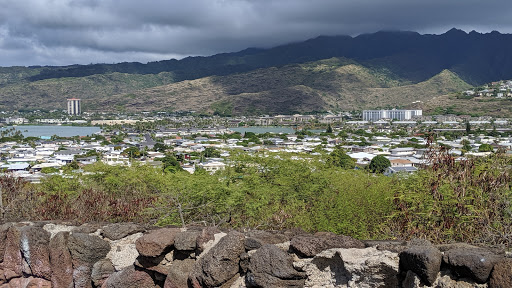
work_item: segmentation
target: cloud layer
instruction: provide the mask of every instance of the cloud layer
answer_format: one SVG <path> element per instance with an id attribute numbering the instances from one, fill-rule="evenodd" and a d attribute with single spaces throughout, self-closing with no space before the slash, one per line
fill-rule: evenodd
<path id="1" fill-rule="evenodd" d="M 0 0 L 0 66 L 27 65 L 60 65 L 136 61 L 143 62 L 185 57 L 191 55 L 205 55 L 242 50 L 248 47 L 269 47 L 291 42 L 304 40 L 321 35 L 355 35 L 383 30 L 410 30 L 425 33 L 442 33 L 454 27 L 469 31 L 487 32 L 497 30 L 503 33 L 512 33 L 512 4 L 507 0 L 428 0 L 313 0 L 100 0 Z"/>

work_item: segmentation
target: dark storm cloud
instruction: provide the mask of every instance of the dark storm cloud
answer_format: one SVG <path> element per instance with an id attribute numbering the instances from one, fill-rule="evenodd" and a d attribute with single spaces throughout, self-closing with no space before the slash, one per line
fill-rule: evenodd
<path id="1" fill-rule="evenodd" d="M 147 0 L 0 0 L 0 66 L 41 64 L 46 65 L 61 65 L 79 63 L 138 61 L 142 62 L 184 57 L 190 55 L 208 55 L 221 52 L 235 51 L 250 47 L 268 47 L 295 41 L 300 41 L 320 35 L 355 35 L 383 30 L 411 30 L 423 33 L 442 33 L 453 27 L 484 32 L 496 30 L 506 34 L 512 31 L 511 21 L 512 7 L 508 0 L 483 1 L 479 0 L 332 0 Z"/>

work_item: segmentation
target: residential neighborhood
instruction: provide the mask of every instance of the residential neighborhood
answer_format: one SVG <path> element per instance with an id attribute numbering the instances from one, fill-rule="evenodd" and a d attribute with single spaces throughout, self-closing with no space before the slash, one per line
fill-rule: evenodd
<path id="1" fill-rule="evenodd" d="M 512 80 L 505 80 L 503 81 L 499 81 L 486 84 L 482 86 L 467 90 L 461 93 L 465 96 L 470 97 L 485 97 L 504 98 L 508 98 L 512 97 Z"/>
<path id="2" fill-rule="evenodd" d="M 409 120 L 381 119 L 373 121 L 363 121 L 352 118 L 350 113 L 339 114 L 244 117 L 235 118 L 180 116 L 146 116 L 132 122 L 103 124 L 96 134 L 86 136 L 62 137 L 55 135 L 36 137 L 23 137 L 20 132 L 25 126 L 4 127 L 0 145 L 1 169 L 32 182 L 39 182 L 41 178 L 56 173 L 60 174 L 72 171 L 80 171 L 81 167 L 100 161 L 109 165 L 132 165 L 136 163 L 160 167 L 165 156 L 171 155 L 177 159 L 182 169 L 191 173 L 201 168 L 211 174 L 229 165 L 230 155 L 236 151 L 269 155 L 280 153 L 321 157 L 330 153 L 336 148 L 342 148 L 354 162 L 356 169 L 364 169 L 375 156 L 382 155 L 391 161 L 386 175 L 415 172 L 420 166 L 428 164 L 425 158 L 430 140 L 434 139 L 433 145 L 446 147 L 452 155 L 460 158 L 485 156 L 495 151 L 510 152 L 512 145 L 510 123 L 509 119 L 494 119 L 487 117 L 474 118 L 462 116 L 420 116 Z M 34 119 L 38 123 L 59 123 L 51 119 Z M 87 124 L 92 120 L 81 119 Z M 273 124 L 260 126 L 255 123 Z M 77 131 L 83 127 L 76 126 Z"/>

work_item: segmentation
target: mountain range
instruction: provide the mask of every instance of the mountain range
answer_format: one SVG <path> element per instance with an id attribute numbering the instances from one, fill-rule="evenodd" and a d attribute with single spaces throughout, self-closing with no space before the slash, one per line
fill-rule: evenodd
<path id="1" fill-rule="evenodd" d="M 322 36 L 302 42 L 265 49 L 252 48 L 233 53 L 226 53 L 205 57 L 190 57 L 179 60 L 166 60 L 144 64 L 138 63 L 76 65 L 57 67 L 48 66 L 10 67 L 0 68 L 0 110 L 65 108 L 66 98 L 77 97 L 82 99 L 84 110 L 137 111 L 160 110 L 191 110 L 222 115 L 241 114 L 267 114 L 340 110 L 356 110 L 368 108 L 415 107 L 424 105 L 426 110 L 436 108 L 439 99 L 452 99 L 447 95 L 478 85 L 493 81 L 512 78 L 512 35 L 495 32 L 482 34 L 474 31 L 467 33 L 461 30 L 453 29 L 441 35 L 420 34 L 415 32 L 386 31 L 352 37 L 348 36 Z"/>

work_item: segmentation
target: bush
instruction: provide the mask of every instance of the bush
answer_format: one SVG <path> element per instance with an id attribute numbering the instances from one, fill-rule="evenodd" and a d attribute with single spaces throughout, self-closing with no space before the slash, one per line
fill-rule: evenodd
<path id="1" fill-rule="evenodd" d="M 479 152 L 493 152 L 493 147 L 489 144 L 481 144 L 478 149 Z"/>
<path id="2" fill-rule="evenodd" d="M 327 159 L 327 163 L 332 167 L 338 167 L 344 169 L 353 169 L 355 166 L 355 161 L 349 156 L 348 156 L 342 148 L 336 147 L 330 154 Z"/>
<path id="3" fill-rule="evenodd" d="M 383 173 L 387 168 L 391 166 L 391 164 L 389 160 L 385 157 L 381 155 L 376 155 L 371 161 L 368 167 L 371 172 L 374 173 Z"/>
<path id="4" fill-rule="evenodd" d="M 394 232 L 396 237 L 408 239 L 414 237 L 427 238 L 435 242 L 449 242 L 454 241 L 477 242 L 491 244 L 511 244 L 508 236 L 512 228 L 510 198 L 512 196 L 510 188 L 510 171 L 506 163 L 507 159 L 499 155 L 490 158 L 470 159 L 456 162 L 452 156 L 448 155 L 447 150 L 442 150 L 431 155 L 431 166 L 423 171 L 404 179 L 396 180 L 393 186 L 397 187 L 394 198 L 395 208 L 389 230 Z"/>

